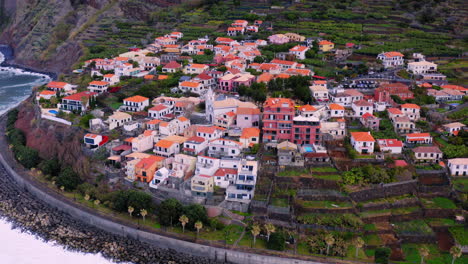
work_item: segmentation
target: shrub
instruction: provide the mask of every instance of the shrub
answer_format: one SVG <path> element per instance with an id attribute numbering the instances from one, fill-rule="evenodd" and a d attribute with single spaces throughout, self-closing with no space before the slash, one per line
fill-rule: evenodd
<path id="1" fill-rule="evenodd" d="M 53 159 L 49 160 L 44 160 L 39 164 L 39 168 L 43 173 L 43 174 L 51 176 L 57 176 L 60 172 L 61 168 L 60 164 L 57 159 Z"/>
<path id="2" fill-rule="evenodd" d="M 121 190 L 116 192 L 114 196 L 111 198 L 113 205 L 113 209 L 114 209 L 120 212 L 127 212 L 129 206 L 133 207 L 136 212 L 140 212 L 141 209 L 145 209 L 149 211 L 153 208 L 152 203 L 152 199 L 151 195 L 144 192 L 133 190 Z"/>
<path id="3" fill-rule="evenodd" d="M 285 248 L 285 236 L 283 232 L 275 232 L 270 235 L 270 239 L 269 240 L 267 243 L 267 248 L 270 249 L 274 250 L 283 251 Z"/>
<path id="4" fill-rule="evenodd" d="M 75 190 L 77 187 L 82 181 L 78 174 L 74 172 L 72 168 L 68 167 L 67 167 L 63 169 L 62 170 L 58 176 L 56 181 L 56 185 L 59 187 L 64 187 L 66 191 L 67 190 Z"/>
<path id="5" fill-rule="evenodd" d="M 391 251 L 389 248 L 384 247 L 382 248 L 377 248 L 375 251 L 375 263 L 383 264 L 387 264 Z"/>
<path id="6" fill-rule="evenodd" d="M 13 151 L 17 160 L 26 168 L 30 169 L 35 167 L 39 164 L 40 160 L 40 159 L 39 155 L 37 151 L 31 148 L 21 145 L 17 145 L 19 146 L 14 146 Z"/>

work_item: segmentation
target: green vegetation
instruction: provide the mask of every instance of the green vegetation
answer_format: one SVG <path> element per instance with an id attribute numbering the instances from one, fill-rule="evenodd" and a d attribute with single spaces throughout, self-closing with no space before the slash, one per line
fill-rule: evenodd
<path id="1" fill-rule="evenodd" d="M 301 170 L 287 170 L 278 172 L 277 176 L 282 177 L 295 177 L 300 176 L 305 174 L 309 174 L 309 172 L 305 169 Z"/>
<path id="2" fill-rule="evenodd" d="M 299 201 L 300 205 L 306 208 L 325 208 L 329 209 L 340 208 L 350 208 L 353 206 L 352 203 L 346 202 L 325 201 L 324 201 Z"/>
<path id="3" fill-rule="evenodd" d="M 463 246 L 468 245 L 468 231 L 465 227 L 461 226 L 459 227 L 453 227 L 449 228 L 449 230 L 453 237 L 459 244 Z"/>
<path id="4" fill-rule="evenodd" d="M 368 234 L 363 237 L 364 240 L 366 245 L 371 246 L 378 246 L 382 245 L 382 241 L 378 235 L 379 234 Z"/>
<path id="5" fill-rule="evenodd" d="M 337 174 L 331 174 L 321 175 L 313 174 L 313 177 L 319 179 L 335 181 L 341 181 L 342 179 L 341 175 Z"/>
<path id="6" fill-rule="evenodd" d="M 452 180 L 453 185 L 455 189 L 461 192 L 468 192 L 468 178 L 461 178 L 453 177 Z"/>
<path id="7" fill-rule="evenodd" d="M 370 165 L 366 165 L 366 166 L 354 168 L 349 171 L 344 172 L 342 175 L 344 184 L 351 185 L 358 185 L 356 184 L 362 185 L 374 183 L 374 184 L 379 183 L 388 183 L 393 181 L 398 173 L 401 173 L 401 168 L 384 169 L 380 167 Z"/>
<path id="8" fill-rule="evenodd" d="M 395 232 L 399 234 L 414 235 L 420 234 L 421 235 L 432 235 L 433 233 L 432 229 L 422 220 L 415 220 L 411 221 L 403 222 L 398 222 L 394 223 L 395 227 Z"/>
<path id="9" fill-rule="evenodd" d="M 427 208 L 431 208 L 450 209 L 455 209 L 457 208 L 454 202 L 451 200 L 447 198 L 443 197 L 434 197 L 436 198 L 428 199 L 421 199 L 423 205 Z"/>
<path id="10" fill-rule="evenodd" d="M 357 229 L 362 228 L 364 224 L 361 219 L 354 215 L 350 214 L 337 215 L 335 214 L 306 214 L 297 217 L 297 220 L 305 224 L 314 224 L 328 226 L 333 226 L 347 228 Z"/>
<path id="11" fill-rule="evenodd" d="M 277 198 L 272 198 L 270 204 L 274 206 L 281 207 L 288 207 L 289 205 L 288 201 L 287 199 Z"/>
<path id="12" fill-rule="evenodd" d="M 427 223 L 431 226 L 454 226 L 459 225 L 461 224 L 457 224 L 453 219 L 441 218 L 432 218 L 430 219 L 425 219 L 426 223 Z"/>
<path id="13" fill-rule="evenodd" d="M 332 167 L 315 167 L 311 169 L 313 173 L 314 172 L 338 172 L 338 170 L 336 168 Z"/>

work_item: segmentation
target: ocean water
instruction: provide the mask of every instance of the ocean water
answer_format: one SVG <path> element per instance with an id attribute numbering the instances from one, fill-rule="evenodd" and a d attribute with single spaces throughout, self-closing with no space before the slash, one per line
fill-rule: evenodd
<path id="1" fill-rule="evenodd" d="M 85 254 L 77 252 L 66 251 L 61 246 L 55 245 L 51 242 L 47 243 L 38 239 L 34 236 L 30 234 L 21 232 L 17 229 L 12 229 L 11 225 L 4 220 L 0 219 L 0 263 L 9 264 L 61 264 L 65 263 L 70 264 L 105 264 L 112 263 L 104 258 L 100 255 Z"/>
<path id="2" fill-rule="evenodd" d="M 15 106 L 28 97 L 31 93 L 33 87 L 41 85 L 47 83 L 51 80 L 49 76 L 41 74 L 28 72 L 21 69 L 10 67 L 0 67 L 0 115 L 7 111 L 9 109 Z M 0 53 L 0 64 L 4 61 L 4 57 L 2 53 Z"/>
<path id="3" fill-rule="evenodd" d="M 86 254 L 68 251 L 57 245 L 55 245 L 51 242 L 47 243 L 28 233 L 23 233 L 18 230 L 12 228 L 10 224 L 3 219 L 0 219 L 0 264 L 61 264 L 65 263 L 70 264 L 107 264 L 112 262 L 105 259 L 100 255 Z M 23 70 L 10 67 L 0 67 L 0 115 L 12 108 L 28 97 L 31 93 L 33 87 L 48 83 L 51 79 L 46 75 L 28 72 Z M 4 61 L 4 56 L 0 52 L 0 64 Z"/>

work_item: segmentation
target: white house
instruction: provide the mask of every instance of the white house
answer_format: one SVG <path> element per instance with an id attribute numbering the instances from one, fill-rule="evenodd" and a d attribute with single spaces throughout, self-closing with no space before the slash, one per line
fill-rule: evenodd
<path id="1" fill-rule="evenodd" d="M 343 118 L 344 116 L 345 111 L 345 107 L 339 104 L 332 103 L 328 105 L 329 113 L 330 113 L 330 117 L 335 118 Z"/>
<path id="2" fill-rule="evenodd" d="M 229 185 L 234 183 L 237 176 L 238 171 L 237 169 L 229 168 L 220 168 L 214 173 L 213 177 L 214 175 L 215 186 L 218 186 L 222 188 L 227 188 Z"/>
<path id="3" fill-rule="evenodd" d="M 109 83 L 109 85 L 113 85 L 119 82 L 120 80 L 119 76 L 115 74 L 105 74 L 103 77 L 103 81 Z"/>
<path id="4" fill-rule="evenodd" d="M 321 102 L 325 102 L 329 101 L 329 94 L 328 90 L 326 86 L 318 85 L 313 85 L 309 87 L 311 91 L 312 95 L 317 101 Z"/>
<path id="5" fill-rule="evenodd" d="M 219 138 L 221 138 L 224 132 L 224 129 L 219 127 L 213 126 L 197 126 L 196 130 L 196 134 L 197 136 L 205 138 L 207 140 L 211 140 Z"/>
<path id="6" fill-rule="evenodd" d="M 99 94 L 102 93 L 107 92 L 108 86 L 109 88 L 109 83 L 105 81 L 93 81 L 89 83 L 88 88 L 89 91 L 94 92 Z"/>
<path id="7" fill-rule="evenodd" d="M 420 111 L 421 107 L 415 104 L 411 104 L 407 103 L 408 104 L 402 104 L 401 106 L 401 110 L 404 115 L 408 116 L 411 121 L 416 121 L 420 119 Z"/>
<path id="8" fill-rule="evenodd" d="M 234 184 L 230 184 L 226 190 L 226 195 L 225 199 L 228 201 L 238 202 L 245 203 L 249 203 L 254 196 L 255 186 L 257 178 L 258 162 L 253 160 L 245 160 L 243 159 L 238 169 L 237 176 L 234 182 Z"/>
<path id="9" fill-rule="evenodd" d="M 189 64 L 183 69 L 183 73 L 186 74 L 200 74 L 208 70 L 209 68 L 209 66 L 204 64 L 200 64 L 192 63 L 194 64 Z"/>
<path id="10" fill-rule="evenodd" d="M 447 165 L 450 171 L 450 174 L 453 176 L 467 176 L 468 174 L 468 158 L 456 158 L 454 159 L 449 159 Z"/>
<path id="11" fill-rule="evenodd" d="M 71 92 L 76 86 L 65 82 L 51 81 L 46 85 L 47 89 L 53 91 L 62 93 L 66 94 Z"/>
<path id="12" fill-rule="evenodd" d="M 242 145 L 243 148 L 247 148 L 251 147 L 256 144 L 259 144 L 260 140 L 260 128 L 250 127 L 248 128 L 244 128 L 242 131 L 242 133 L 239 140 Z"/>
<path id="13" fill-rule="evenodd" d="M 356 117 L 361 117 L 366 113 L 373 114 L 373 105 L 372 103 L 365 100 L 360 100 L 352 103 L 352 108 Z"/>
<path id="14" fill-rule="evenodd" d="M 304 46 L 302 46 L 298 45 L 294 47 L 290 49 L 289 48 L 289 53 L 294 55 L 297 59 L 303 60 L 307 57 L 305 56 L 306 52 L 310 49 L 308 47 Z"/>
<path id="15" fill-rule="evenodd" d="M 458 122 L 454 122 L 452 123 L 451 123 L 443 125 L 444 130 L 448 132 L 450 135 L 454 136 L 458 135 L 459 131 L 460 131 L 466 126 L 462 123 Z"/>
<path id="16" fill-rule="evenodd" d="M 197 160 L 195 174 L 213 175 L 220 166 L 220 159 L 215 158 L 206 156 L 199 155 L 198 157 L 197 155 Z"/>
<path id="17" fill-rule="evenodd" d="M 144 133 L 134 138 L 131 138 L 132 151 L 135 152 L 144 152 L 153 148 L 155 137 L 157 133 L 156 131 L 150 130 L 145 130 Z"/>
<path id="18" fill-rule="evenodd" d="M 242 148 L 242 143 L 232 140 L 220 138 L 212 140 L 208 142 L 208 155 L 211 157 L 237 157 L 241 154 Z"/>
<path id="19" fill-rule="evenodd" d="M 353 89 L 347 89 L 342 92 L 336 93 L 337 94 L 331 96 L 332 102 L 338 104 L 339 104 L 345 107 L 350 107 L 353 102 L 361 100 L 365 97 L 362 93 L 357 90 Z"/>
<path id="20" fill-rule="evenodd" d="M 437 64 L 423 60 L 423 61 L 412 62 L 408 63 L 407 68 L 407 70 L 412 72 L 415 74 L 420 74 L 436 72 L 437 70 Z"/>
<path id="21" fill-rule="evenodd" d="M 134 96 L 124 99 L 123 101 L 124 105 L 122 106 L 125 111 L 137 112 L 142 111 L 148 106 L 149 106 L 149 98 L 137 95 L 138 96 Z"/>
<path id="22" fill-rule="evenodd" d="M 108 121 L 109 125 L 109 129 L 112 130 L 118 127 L 122 126 L 126 123 L 131 121 L 132 119 L 131 115 L 128 114 L 123 112 L 115 111 L 110 117 L 109 115 Z"/>
<path id="23" fill-rule="evenodd" d="M 100 146 L 103 141 L 103 137 L 101 135 L 88 133 L 84 137 L 84 144 L 89 148 L 96 148 Z"/>
<path id="24" fill-rule="evenodd" d="M 184 82 L 180 82 L 178 88 L 183 92 L 190 92 L 195 93 L 201 95 L 206 91 L 203 84 L 198 82 L 190 81 L 182 81 Z"/>
<path id="25" fill-rule="evenodd" d="M 157 104 L 149 109 L 148 112 L 148 116 L 154 118 L 159 119 L 172 112 L 170 107 L 167 106 L 163 104 Z"/>
<path id="26" fill-rule="evenodd" d="M 415 144 L 430 144 L 434 141 L 429 133 L 411 133 L 406 135 L 406 143 Z"/>
<path id="27" fill-rule="evenodd" d="M 371 154 L 374 152 L 374 148 L 375 140 L 372 135 L 368 132 L 351 132 L 351 144 L 358 153 L 365 154 Z"/>
<path id="28" fill-rule="evenodd" d="M 185 143 L 184 141 L 184 146 L 183 151 L 188 154 L 193 155 L 197 155 L 201 152 L 207 148 L 208 144 L 208 140 L 205 139 L 201 137 L 196 136 L 192 136 L 194 137 L 190 137 Z"/>
<path id="29" fill-rule="evenodd" d="M 154 146 L 154 153 L 157 155 L 165 157 L 171 157 L 180 152 L 180 148 L 178 143 L 164 139 L 160 139 Z"/>
<path id="30" fill-rule="evenodd" d="M 149 187 L 156 189 L 161 185 L 167 183 L 169 176 L 171 172 L 170 170 L 164 167 L 162 167 L 156 171 L 153 178 L 149 184 Z"/>
<path id="31" fill-rule="evenodd" d="M 398 52 L 384 52 L 379 54 L 378 53 L 377 59 L 382 61 L 384 68 L 389 68 L 401 66 L 404 64 L 404 58 L 403 60 L 404 55 L 402 53 Z"/>
<path id="32" fill-rule="evenodd" d="M 402 141 L 395 139 L 379 139 L 377 140 L 381 151 L 384 152 L 389 152 L 393 154 L 400 154 L 402 153 L 403 143 Z"/>
<path id="33" fill-rule="evenodd" d="M 95 98 L 98 94 L 93 92 L 88 91 L 84 91 L 84 92 L 77 93 L 67 96 L 63 98 L 61 104 L 58 105 L 58 108 L 65 111 L 86 111 L 89 107 L 91 98 Z"/>

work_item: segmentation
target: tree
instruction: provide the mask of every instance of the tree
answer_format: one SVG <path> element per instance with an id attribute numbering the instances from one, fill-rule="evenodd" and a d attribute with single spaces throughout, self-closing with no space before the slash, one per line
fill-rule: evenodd
<path id="1" fill-rule="evenodd" d="M 40 161 L 40 158 L 38 153 L 39 152 L 34 149 L 21 145 L 12 145 L 14 146 L 13 150 L 15 154 L 16 158 L 25 168 L 30 169 L 37 166 Z"/>
<path id="2" fill-rule="evenodd" d="M 253 224 L 251 231 L 252 234 L 254 239 L 253 243 L 254 247 L 256 243 L 256 238 L 260 233 L 261 230 L 259 225 L 255 223 L 256 224 Z"/>
<path id="3" fill-rule="evenodd" d="M 188 216 L 182 215 L 179 218 L 179 222 L 180 222 L 183 228 L 183 234 L 185 231 L 185 226 L 189 221 L 190 220 L 186 217 Z"/>
<path id="4" fill-rule="evenodd" d="M 158 218 L 161 225 L 166 226 L 170 226 L 181 216 L 183 207 L 181 203 L 177 200 L 172 198 L 171 199 L 167 199 L 162 202 L 158 207 L 157 209 L 158 213 Z"/>
<path id="5" fill-rule="evenodd" d="M 128 206 L 128 212 L 130 216 L 131 218 L 132 216 L 133 211 L 134 213 L 134 208 L 132 206 Z"/>
<path id="6" fill-rule="evenodd" d="M 274 225 L 270 223 L 266 223 L 264 226 L 265 229 L 267 233 L 267 241 L 269 241 L 270 237 L 270 235 L 276 231 L 276 229 Z"/>
<path id="7" fill-rule="evenodd" d="M 128 207 L 131 206 L 135 212 L 139 212 L 142 208 L 150 211 L 152 207 L 152 199 L 151 195 L 141 191 L 133 190 L 119 190 L 121 191 L 114 192 L 111 199 L 113 205 L 113 209 L 120 212 L 128 212 Z"/>
<path id="8" fill-rule="evenodd" d="M 331 246 L 335 243 L 335 239 L 332 234 L 327 234 L 325 237 L 325 241 L 327 245 L 327 247 L 326 254 L 329 255 L 329 251 L 330 247 Z"/>
<path id="9" fill-rule="evenodd" d="M 90 196 L 89 194 L 86 194 L 84 197 L 85 200 L 88 201 L 89 201 L 91 197 Z"/>
<path id="10" fill-rule="evenodd" d="M 64 186 L 65 190 L 75 190 L 76 188 L 82 181 L 78 174 L 74 172 L 72 168 L 68 167 L 67 167 L 63 169 L 62 170 L 59 174 L 56 181 L 57 186 Z"/>
<path id="11" fill-rule="evenodd" d="M 452 246 L 450 249 L 450 253 L 452 256 L 452 262 L 450 263 L 454 264 L 456 258 L 457 258 L 461 257 L 462 253 L 461 249 L 457 246 Z"/>
<path id="12" fill-rule="evenodd" d="M 145 218 L 148 213 L 146 209 L 142 209 L 140 210 L 140 214 L 143 218 L 144 223 L 145 222 Z"/>
<path id="13" fill-rule="evenodd" d="M 353 245 L 354 245 L 356 249 L 355 256 L 357 259 L 358 255 L 358 250 L 363 247 L 365 243 L 363 239 L 360 237 L 356 237 L 353 241 Z"/>
<path id="14" fill-rule="evenodd" d="M 100 204 L 100 200 L 96 199 L 94 202 L 94 205 L 98 206 Z"/>
<path id="15" fill-rule="evenodd" d="M 198 239 L 200 229 L 202 229 L 203 225 L 204 224 L 200 221 L 196 221 L 198 222 L 195 222 L 194 227 L 196 228 L 197 232 L 197 237 Z"/>
<path id="16" fill-rule="evenodd" d="M 391 251 L 389 248 L 384 247 L 382 248 L 377 248 L 375 251 L 375 263 L 386 264 L 388 263 L 388 259 L 390 255 Z"/>
<path id="17" fill-rule="evenodd" d="M 429 254 L 429 249 L 425 246 L 423 246 L 419 248 L 419 253 L 421 257 L 421 264 L 425 263 L 424 262 L 424 258 L 426 258 Z"/>
<path id="18" fill-rule="evenodd" d="M 183 208 L 183 213 L 190 219 L 189 226 L 190 228 L 194 228 L 194 223 L 198 221 L 200 221 L 205 224 L 208 224 L 208 220 L 205 208 L 201 205 L 197 204 L 192 204 Z"/>

